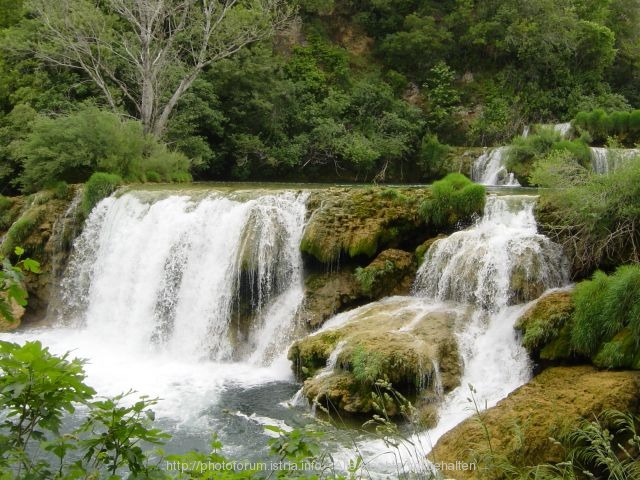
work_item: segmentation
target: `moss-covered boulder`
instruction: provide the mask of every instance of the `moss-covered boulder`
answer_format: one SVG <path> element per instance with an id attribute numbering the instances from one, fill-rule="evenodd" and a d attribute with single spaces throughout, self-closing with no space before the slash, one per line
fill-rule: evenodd
<path id="1" fill-rule="evenodd" d="M 591 420 L 608 408 L 638 413 L 640 404 L 640 373 L 629 371 L 612 372 L 600 371 L 588 366 L 574 367 L 556 367 L 547 369 L 527 384 L 515 391 L 493 408 L 463 422 L 440 438 L 435 447 L 428 456 L 431 461 L 450 464 L 476 463 L 477 470 L 446 470 L 447 477 L 455 479 L 507 478 L 505 472 L 488 472 L 484 470 L 488 465 L 482 459 L 491 456 L 494 461 L 503 460 L 518 467 L 563 461 L 563 449 L 555 439 L 578 425 L 584 420 Z"/>
<path id="2" fill-rule="evenodd" d="M 380 379 L 386 379 L 401 393 L 421 403 L 432 403 L 459 384 L 461 366 L 453 326 L 466 315 L 466 311 L 459 309 L 434 308 L 418 299 L 406 297 L 392 297 L 380 302 L 372 303 L 334 318 L 325 329 L 294 343 L 288 355 L 298 376 L 305 380 L 303 390 L 307 397 L 333 411 L 355 414 L 370 414 L 374 412 L 372 392 L 376 391 L 375 382 Z M 388 405 L 387 411 L 391 416 L 399 413 L 398 406 Z M 437 420 L 433 415 L 431 421 Z"/>
<path id="3" fill-rule="evenodd" d="M 522 343 L 534 360 L 544 362 L 561 362 L 573 359 L 574 355 L 570 344 L 572 314 L 574 309 L 571 293 L 566 291 L 558 291 L 546 295 L 542 297 L 517 320 L 516 327 L 522 334 Z"/>
<path id="4" fill-rule="evenodd" d="M 355 272 L 356 280 L 362 292 L 370 298 L 381 298 L 385 296 L 408 294 L 414 279 L 417 267 L 414 257 L 411 253 L 396 249 L 388 249 L 379 254 L 370 264 L 363 268 L 357 268 Z"/>
<path id="5" fill-rule="evenodd" d="M 322 263 L 329 264 L 337 262 L 341 257 L 350 258 L 362 257 L 373 258 L 383 249 L 401 246 L 407 243 L 415 246 L 425 240 L 429 234 L 425 229 L 425 223 L 418 213 L 418 207 L 429 194 L 428 189 L 404 188 L 376 188 L 362 189 L 333 188 L 311 193 L 307 205 L 310 216 L 301 243 L 301 250 Z"/>

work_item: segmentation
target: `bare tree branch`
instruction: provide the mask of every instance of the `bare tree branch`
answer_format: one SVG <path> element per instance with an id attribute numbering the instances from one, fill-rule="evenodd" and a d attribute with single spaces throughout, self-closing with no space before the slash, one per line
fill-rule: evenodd
<path id="1" fill-rule="evenodd" d="M 44 35 L 36 47 L 38 55 L 47 62 L 84 71 L 100 89 L 111 108 L 115 110 L 119 107 L 119 99 L 113 94 L 117 91 L 135 107 L 146 132 L 159 137 L 164 133 L 169 119 L 177 104 L 204 68 L 235 53 L 250 44 L 270 36 L 289 22 L 295 11 L 285 0 L 124 0 L 29 0 L 29 5 L 44 28 Z"/>

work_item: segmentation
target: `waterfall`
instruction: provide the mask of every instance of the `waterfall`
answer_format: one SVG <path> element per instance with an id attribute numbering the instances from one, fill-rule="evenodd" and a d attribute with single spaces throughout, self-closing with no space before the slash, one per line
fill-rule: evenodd
<path id="1" fill-rule="evenodd" d="M 147 198 L 142 194 L 127 193 L 121 196 L 105 199 L 93 210 L 76 244 L 62 286 L 65 307 L 56 313 L 61 320 L 79 325 L 108 342 L 123 343 L 132 350 L 143 351 L 153 348 L 183 358 L 216 360 L 249 359 L 258 364 L 266 362 L 287 345 L 282 332 L 292 330 L 292 322 L 302 299 L 302 267 L 298 247 L 303 229 L 305 212 L 304 197 L 288 193 L 261 196 L 243 201 L 218 194 L 211 194 L 201 198 L 178 196 Z"/>
<path id="2" fill-rule="evenodd" d="M 527 354 L 516 337 L 513 324 L 527 308 L 527 302 L 534 300 L 547 289 L 564 286 L 570 281 L 568 263 L 559 246 L 537 232 L 533 210 L 537 197 L 524 195 L 501 196 L 491 195 L 487 199 L 483 217 L 474 227 L 453 234 L 449 237 L 435 242 L 428 252 L 416 278 L 414 294 L 432 298 L 439 301 L 448 300 L 472 304 L 476 307 L 470 322 L 458 333 L 458 342 L 464 366 L 464 373 L 459 387 L 448 394 L 440 411 L 440 420 L 437 426 L 428 433 L 429 444 L 434 444 L 439 437 L 469 415 L 469 384 L 476 389 L 475 397 L 479 405 L 489 407 L 529 379 L 531 371 Z"/>
<path id="3" fill-rule="evenodd" d="M 571 130 L 572 126 L 570 122 L 566 122 L 566 123 L 555 124 L 553 125 L 553 129 L 560 134 L 561 138 L 564 139 L 568 138 Z"/>
<path id="4" fill-rule="evenodd" d="M 485 151 L 474 163 L 472 171 L 472 178 L 475 182 L 487 185 L 514 186 L 519 186 L 520 184 L 515 178 L 514 174 L 507 171 L 505 164 L 507 147 L 500 147 Z"/>
<path id="5" fill-rule="evenodd" d="M 630 161 L 640 156 L 640 149 L 617 149 L 597 147 L 591 147 L 591 158 L 593 171 L 597 174 L 607 174 L 618 169 Z"/>
<path id="6" fill-rule="evenodd" d="M 427 253 L 423 264 L 418 272 L 414 288 L 417 294 L 440 300 L 451 300 L 464 303 L 472 303 L 486 310 L 497 311 L 508 305 L 520 303 L 536 298 L 546 289 L 563 285 L 567 280 L 566 272 L 567 266 L 560 248 L 543 235 L 537 233 L 536 221 L 533 212 L 537 197 L 524 195 L 501 196 L 491 195 L 487 199 L 483 217 L 473 228 L 455 233 L 434 243 Z"/>

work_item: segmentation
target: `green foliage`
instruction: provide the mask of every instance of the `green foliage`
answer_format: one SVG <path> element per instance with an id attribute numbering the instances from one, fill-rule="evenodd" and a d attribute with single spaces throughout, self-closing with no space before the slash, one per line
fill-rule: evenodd
<path id="1" fill-rule="evenodd" d="M 54 451 L 52 435 L 59 436 L 64 414 L 74 412 L 78 403 L 86 403 L 96 392 L 83 383 L 85 377 L 81 362 L 77 359 L 69 360 L 67 355 L 60 357 L 54 356 L 38 342 L 28 342 L 22 346 L 2 341 L 0 345 L 0 406 L 6 415 L 0 427 L 0 465 L 7 469 L 14 469 L 19 478 L 45 478 L 51 475 L 47 462 L 27 453 L 34 443 L 49 451 Z M 63 453 L 68 449 L 69 445 L 62 445 Z"/>
<path id="2" fill-rule="evenodd" d="M 596 272 L 591 280 L 579 283 L 574 290 L 573 297 L 575 305 L 574 318 L 571 335 L 571 342 L 576 351 L 585 355 L 595 357 L 595 363 L 602 367 L 615 368 L 625 367 L 632 368 L 637 367 L 635 358 L 640 341 L 640 266 L 629 265 L 618 268 L 613 275 L 608 276 L 602 272 Z"/>
<path id="3" fill-rule="evenodd" d="M 607 175 L 589 175 L 585 179 L 584 175 L 577 175 L 578 184 L 565 189 L 544 193 L 538 208 L 538 217 L 546 232 L 561 243 L 572 260 L 574 273 L 580 275 L 587 275 L 596 268 L 608 268 L 625 263 L 636 262 L 640 259 L 640 227 L 637 223 L 640 204 L 640 166 L 637 162 L 632 162 Z"/>
<path id="4" fill-rule="evenodd" d="M 371 385 L 383 378 L 383 374 L 385 370 L 384 357 L 375 351 L 368 351 L 363 345 L 358 345 L 353 352 L 351 359 L 351 371 L 357 382 L 363 385 Z"/>
<path id="5" fill-rule="evenodd" d="M 640 142 L 640 110 L 626 111 L 613 111 L 609 113 L 602 109 L 596 109 L 588 112 L 584 111 L 577 113 L 573 121 L 573 125 L 582 131 L 588 132 L 596 144 L 602 145 L 608 142 L 609 138 L 614 137 L 620 144 L 632 147 Z"/>
<path id="6" fill-rule="evenodd" d="M 24 276 L 25 272 L 40 273 L 40 264 L 35 260 L 28 258 L 21 258 L 25 253 L 22 247 L 16 246 L 11 253 L 17 257 L 17 261 L 13 265 L 7 257 L 0 255 L 0 321 L 4 320 L 9 323 L 13 323 L 15 320 L 12 310 L 12 303 L 14 302 L 23 307 L 27 305 L 27 292 L 23 289 Z"/>
<path id="7" fill-rule="evenodd" d="M 458 222 L 468 220 L 475 214 L 480 214 L 484 207 L 486 191 L 484 186 L 476 184 L 460 173 L 451 173 L 441 180 L 434 182 L 431 188 L 431 197 L 423 202 L 420 208 L 420 213 L 426 221 L 435 226 L 455 226 Z"/>
<path id="8" fill-rule="evenodd" d="M 550 182 L 557 179 L 560 183 L 561 179 L 557 176 L 560 170 L 565 170 L 569 176 L 564 181 L 565 186 L 575 179 L 576 183 L 583 181 L 580 167 L 590 167 L 591 157 L 589 147 L 582 139 L 572 140 L 563 140 L 558 132 L 550 128 L 541 128 L 536 133 L 525 137 L 519 136 L 514 139 L 507 153 L 507 168 L 515 174 L 522 184 L 529 185 L 530 180 L 535 184 L 551 186 Z M 546 167 L 552 169 L 547 173 L 543 172 Z M 546 174 L 552 177 L 546 178 Z"/>
<path id="9" fill-rule="evenodd" d="M 450 146 L 440 143 L 436 134 L 426 134 L 423 138 L 421 144 L 420 152 L 417 163 L 420 170 L 426 179 L 438 178 L 446 174 L 447 168 L 447 156 L 450 151 Z"/>
<path id="10" fill-rule="evenodd" d="M 528 184 L 546 188 L 564 188 L 586 184 L 591 174 L 590 169 L 585 168 L 582 164 L 577 161 L 575 155 L 568 150 L 553 150 L 545 156 L 539 159 L 534 162 L 528 180 Z"/>
<path id="11" fill-rule="evenodd" d="M 99 172 L 95 172 L 88 180 L 84 187 L 82 203 L 82 208 L 86 217 L 100 200 L 111 195 L 122 182 L 122 180 L 118 175 Z"/>
<path id="12" fill-rule="evenodd" d="M 37 208 L 31 208 L 10 226 L 6 234 L 2 247 L 1 254 L 6 256 L 13 252 L 16 247 L 23 245 L 36 228 L 41 218 L 42 210 Z"/>

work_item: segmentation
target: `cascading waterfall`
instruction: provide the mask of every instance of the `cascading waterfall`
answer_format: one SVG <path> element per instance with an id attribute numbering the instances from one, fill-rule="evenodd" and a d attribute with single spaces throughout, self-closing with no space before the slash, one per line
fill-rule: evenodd
<path id="1" fill-rule="evenodd" d="M 63 285 L 65 310 L 56 313 L 60 318 L 80 324 L 107 340 L 122 342 L 122 333 L 126 331 L 126 342 L 133 350 L 145 350 L 153 343 L 157 348 L 184 358 L 229 361 L 251 351 L 253 360 L 258 363 L 267 357 L 275 339 L 283 329 L 292 330 L 289 320 L 293 318 L 302 298 L 301 261 L 297 248 L 304 223 L 304 199 L 289 193 L 242 201 L 214 194 L 198 200 L 185 196 L 171 196 L 158 200 L 144 200 L 132 193 L 106 199 L 94 209 L 81 236 L 78 240 Z M 256 319 L 244 318 L 240 302 L 247 302 L 255 312 Z M 286 347 L 286 340 L 278 339 L 279 344 Z"/>
<path id="2" fill-rule="evenodd" d="M 640 149 L 617 149 L 597 147 L 590 147 L 591 159 L 593 171 L 597 174 L 606 174 L 616 170 L 633 159 L 640 157 Z"/>
<path id="3" fill-rule="evenodd" d="M 469 385 L 474 385 L 477 404 L 489 407 L 529 379 L 531 371 L 527 354 L 518 341 L 514 329 L 515 320 L 527 309 L 527 303 L 539 297 L 545 290 L 566 285 L 569 281 L 568 263 L 559 246 L 537 232 L 533 213 L 536 197 L 523 195 L 501 196 L 490 195 L 487 199 L 484 215 L 475 227 L 455 233 L 448 238 L 437 241 L 430 249 L 418 273 L 415 285 L 415 294 L 433 298 L 473 304 L 476 308 L 470 322 L 457 336 L 465 371 L 460 386 L 448 395 L 440 411 L 440 422 L 428 434 L 429 443 L 434 445 L 439 437 L 469 415 Z"/>
<path id="4" fill-rule="evenodd" d="M 507 171 L 505 164 L 506 159 L 505 157 L 509 147 L 500 147 L 486 150 L 474 163 L 472 171 L 472 179 L 476 182 L 484 185 L 501 186 L 520 186 L 513 173 Z"/>

